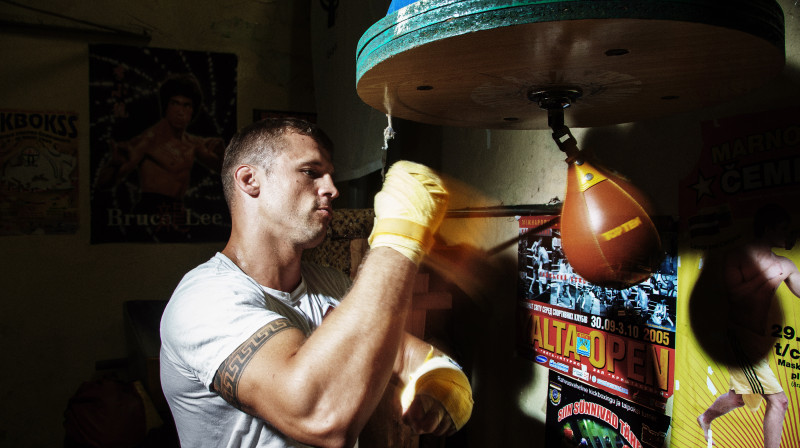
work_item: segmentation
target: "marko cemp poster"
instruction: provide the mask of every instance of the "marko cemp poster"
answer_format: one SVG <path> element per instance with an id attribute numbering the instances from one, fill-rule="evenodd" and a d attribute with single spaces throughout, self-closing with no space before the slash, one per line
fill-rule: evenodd
<path id="1" fill-rule="evenodd" d="M 677 356 L 684 361 L 676 365 L 673 447 L 730 446 L 800 447 L 800 275 L 797 270 L 800 254 L 796 241 L 800 218 L 800 109 L 793 108 L 719 119 L 702 123 L 702 150 L 694 168 L 682 183 L 680 192 L 681 228 Z"/>

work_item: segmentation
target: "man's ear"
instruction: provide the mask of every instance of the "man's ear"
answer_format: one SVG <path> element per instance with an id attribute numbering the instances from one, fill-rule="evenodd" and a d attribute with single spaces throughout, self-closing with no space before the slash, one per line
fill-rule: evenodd
<path id="1" fill-rule="evenodd" d="M 260 185 L 256 176 L 257 171 L 252 165 L 241 165 L 234 171 L 234 181 L 237 188 L 252 197 L 257 197 L 260 192 Z"/>

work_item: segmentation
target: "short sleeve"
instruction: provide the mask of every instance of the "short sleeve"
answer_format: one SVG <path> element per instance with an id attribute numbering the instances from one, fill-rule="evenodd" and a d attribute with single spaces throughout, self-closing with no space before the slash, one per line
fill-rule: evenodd
<path id="1" fill-rule="evenodd" d="M 209 262 L 195 269 L 185 276 L 176 289 L 165 310 L 161 324 L 162 352 L 209 388 L 217 370 L 223 361 L 258 330 L 270 322 L 283 317 L 270 302 L 277 301 L 269 298 L 259 286 L 242 272 L 225 268 L 218 263 Z"/>

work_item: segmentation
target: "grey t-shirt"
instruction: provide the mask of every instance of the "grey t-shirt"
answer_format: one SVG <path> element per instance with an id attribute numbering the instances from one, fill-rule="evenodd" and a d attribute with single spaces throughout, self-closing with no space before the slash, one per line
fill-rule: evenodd
<path id="1" fill-rule="evenodd" d="M 286 318 L 309 335 L 321 322 L 326 313 L 336 307 L 350 286 L 350 279 L 338 270 L 305 263 L 301 267 L 302 282 L 291 294 L 262 286 L 248 276 L 223 254 L 218 254 L 186 274 L 175 290 L 164 312 L 161 322 L 161 350 L 160 355 L 162 387 L 175 420 L 182 447 L 254 447 L 269 448 L 306 447 L 277 431 L 269 423 L 238 410 L 210 390 L 215 373 L 223 361 L 258 330 L 275 319 Z"/>

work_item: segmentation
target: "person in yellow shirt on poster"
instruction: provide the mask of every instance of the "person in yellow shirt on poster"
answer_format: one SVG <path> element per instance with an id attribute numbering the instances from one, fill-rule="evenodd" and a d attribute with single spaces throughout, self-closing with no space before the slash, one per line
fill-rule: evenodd
<path id="1" fill-rule="evenodd" d="M 760 405 L 762 396 L 766 403 L 763 427 L 765 448 L 779 448 L 783 423 L 788 406 L 788 400 L 778 380 L 770 367 L 764 348 L 772 346 L 772 341 L 767 332 L 770 307 L 776 297 L 776 290 L 783 282 L 795 296 L 800 297 L 800 271 L 790 259 L 774 254 L 772 248 L 791 249 L 795 238 L 790 229 L 791 217 L 783 208 L 773 203 L 760 208 L 755 214 L 753 223 L 754 239 L 748 244 L 734 249 L 725 257 L 722 272 L 721 286 L 728 301 L 729 309 L 728 335 L 733 363 L 728 369 L 731 377 L 729 391 L 717 398 L 711 406 L 696 419 L 708 441 L 713 420 L 745 405 L 755 412 Z"/>

